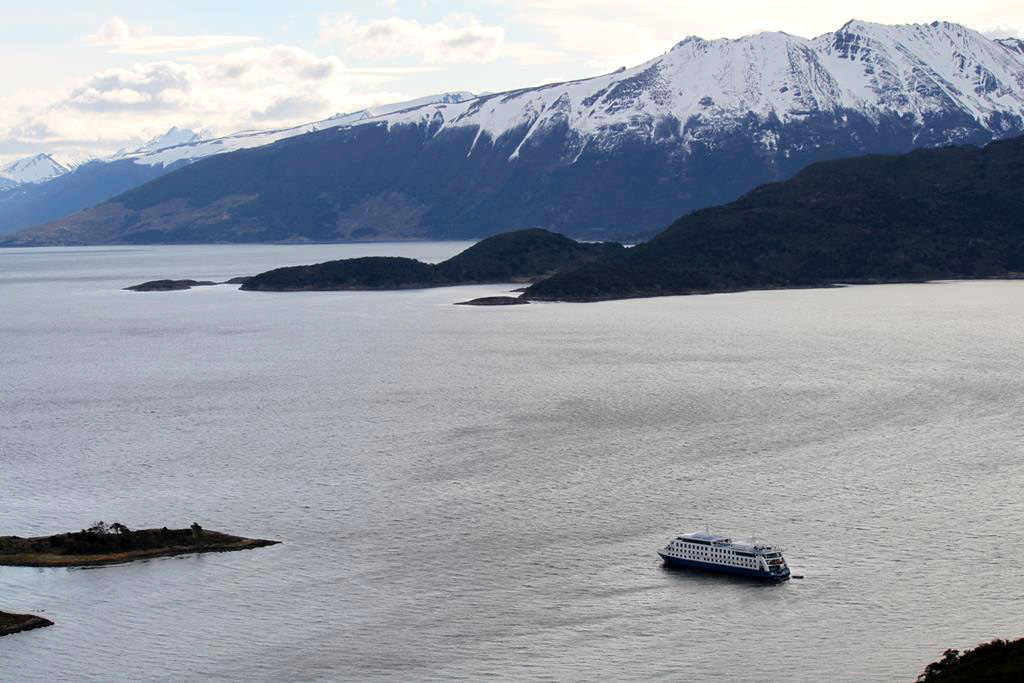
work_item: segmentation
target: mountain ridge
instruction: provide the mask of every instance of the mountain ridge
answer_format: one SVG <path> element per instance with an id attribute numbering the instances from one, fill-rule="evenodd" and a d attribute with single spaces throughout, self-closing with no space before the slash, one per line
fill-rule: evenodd
<path id="1" fill-rule="evenodd" d="M 4 240 L 7 245 L 231 241 L 419 239 L 473 238 L 528 227 L 543 227 L 586 239 L 612 239 L 655 230 L 688 211 L 729 201 L 762 183 L 786 179 L 812 162 L 873 152 L 898 153 L 918 147 L 983 143 L 1024 132 L 1024 57 L 970 29 L 946 22 L 889 26 L 853 20 L 835 32 L 809 39 L 776 32 L 731 39 L 686 38 L 652 61 L 597 77 L 404 108 L 281 140 L 270 145 L 204 159 L 89 210 Z"/>
<path id="2" fill-rule="evenodd" d="M 98 204 L 188 164 L 211 156 L 266 145 L 284 139 L 369 118 L 376 114 L 421 105 L 427 102 L 454 102 L 473 95 L 466 92 L 448 92 L 347 113 L 340 113 L 326 119 L 289 128 L 260 131 L 244 131 L 212 138 L 203 133 L 174 127 L 132 150 L 122 150 L 109 157 L 89 159 L 69 169 L 81 173 L 65 178 L 54 176 L 55 183 L 43 182 L 33 186 L 22 183 L 0 181 L 0 236 L 36 225 L 44 224 L 75 212 Z"/>

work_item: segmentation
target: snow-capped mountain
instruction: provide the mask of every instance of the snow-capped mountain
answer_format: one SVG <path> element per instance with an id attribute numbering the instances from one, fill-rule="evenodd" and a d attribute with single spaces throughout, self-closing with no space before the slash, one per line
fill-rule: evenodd
<path id="1" fill-rule="evenodd" d="M 470 92 L 451 92 L 335 115 L 324 120 L 290 128 L 265 131 L 245 131 L 218 138 L 211 138 L 203 131 L 174 128 L 135 149 L 122 150 L 108 158 L 62 155 L 59 162 L 74 172 L 31 187 L 0 176 L 0 191 L 16 189 L 17 191 L 0 193 L 0 235 L 56 219 L 105 200 L 152 180 L 170 171 L 206 157 L 270 144 L 283 139 L 329 128 L 347 125 L 404 109 L 438 103 L 455 103 L 474 97 Z"/>
<path id="2" fill-rule="evenodd" d="M 51 153 L 50 156 L 56 161 L 68 169 L 69 172 L 73 171 L 82 165 L 96 159 L 94 154 L 81 150 L 64 150 L 57 153 Z"/>
<path id="3" fill-rule="evenodd" d="M 0 182 L 7 181 L 5 184 L 9 187 L 24 184 L 32 184 L 41 183 L 67 173 L 70 169 L 66 166 L 48 154 L 41 153 L 31 157 L 20 159 L 0 168 Z"/>
<path id="4" fill-rule="evenodd" d="M 139 164 L 167 166 L 180 161 L 194 161 L 211 155 L 265 145 L 286 138 L 332 127 L 342 126 L 407 109 L 438 103 L 458 103 L 475 97 L 471 92 L 460 91 L 444 93 L 364 109 L 348 113 L 339 113 L 326 119 L 289 128 L 258 131 L 242 131 L 214 139 L 207 130 L 197 131 L 187 128 L 173 127 L 134 149 L 123 149 L 108 157 L 102 158 L 69 155 L 67 160 L 58 161 L 54 155 L 42 154 L 20 160 L 0 169 L 0 181 L 11 180 L 13 184 L 43 182 L 91 161 L 109 161 L 130 159 Z M 47 176 L 42 170 L 48 164 L 56 171 Z M 24 179 L 30 175 L 33 179 Z"/>
<path id="5" fill-rule="evenodd" d="M 136 157 L 173 147 L 192 144 L 205 140 L 210 137 L 205 131 L 197 132 L 188 128 L 181 129 L 177 127 L 173 127 L 164 133 L 154 137 L 142 145 L 134 149 L 123 149 L 112 155 L 110 159 L 119 159 L 131 156 Z"/>
<path id="6" fill-rule="evenodd" d="M 769 149 L 777 144 L 774 132 L 780 127 L 822 114 L 844 117 L 854 112 L 875 125 L 890 117 L 919 127 L 930 143 L 957 142 L 1024 129 L 1024 61 L 1019 42 L 1008 39 L 997 43 L 970 29 L 951 23 L 891 26 L 851 21 L 835 32 L 808 39 L 781 33 L 762 33 L 738 39 L 705 40 L 691 35 L 665 54 L 639 66 L 595 78 L 492 95 L 448 107 L 422 107 L 383 117 L 387 125 L 430 123 L 436 135 L 448 128 L 470 128 L 476 131 L 474 145 L 484 136 L 495 140 L 515 129 L 526 128 L 512 156 L 535 136 L 564 124 L 570 133 L 567 145 L 578 153 L 589 144 L 611 145 L 624 136 L 637 136 L 685 147 L 695 139 L 712 140 L 728 128 L 763 125 L 762 145 Z M 958 123 L 928 134 L 939 119 Z"/>
<path id="7" fill-rule="evenodd" d="M 478 237 L 510 229 L 539 226 L 586 238 L 615 238 L 653 232 L 688 211 L 729 201 L 763 182 L 785 179 L 815 161 L 875 152 L 896 153 L 924 146 L 977 143 L 1024 133 L 1024 56 L 1012 41 L 997 42 L 960 25 L 943 22 L 893 26 L 851 21 L 835 32 L 809 39 L 776 32 L 715 41 L 689 36 L 652 61 L 598 77 L 473 97 L 463 93 L 338 116 L 288 130 L 245 133 L 128 156 L 135 169 L 180 166 L 201 157 L 217 157 L 162 177 L 111 202 L 16 237 L 15 243 L 151 241 L 251 241 Z"/>
<path id="8" fill-rule="evenodd" d="M 473 98 L 474 94 L 467 92 L 449 92 L 365 109 L 348 113 L 340 113 L 323 120 L 288 128 L 262 131 L 244 131 L 217 138 L 196 134 L 189 130 L 180 131 L 174 127 L 166 134 L 129 153 L 120 154 L 119 158 L 132 158 L 137 164 L 156 165 L 167 165 L 182 161 L 193 161 L 212 155 L 266 145 L 287 138 L 329 128 L 349 125 L 405 110 L 432 104 L 445 104 L 462 102 Z M 179 137 L 179 142 L 169 142 Z"/>

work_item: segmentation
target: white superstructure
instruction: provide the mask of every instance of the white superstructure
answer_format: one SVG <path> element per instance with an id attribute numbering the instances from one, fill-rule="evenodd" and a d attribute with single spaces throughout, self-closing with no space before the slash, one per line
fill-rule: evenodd
<path id="1" fill-rule="evenodd" d="M 736 542 L 727 537 L 716 535 L 705 531 L 679 535 L 659 551 L 659 555 L 670 565 L 733 573 L 781 581 L 789 578 L 790 572 L 780 548 L 769 544 L 754 542 Z"/>

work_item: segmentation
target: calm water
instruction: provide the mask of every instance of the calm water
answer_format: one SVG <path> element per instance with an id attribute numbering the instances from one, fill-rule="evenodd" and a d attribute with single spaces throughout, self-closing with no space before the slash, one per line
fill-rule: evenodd
<path id="1" fill-rule="evenodd" d="M 118 288 L 156 277 L 226 278 L 280 265 L 375 253 L 443 259 L 466 244 L 0 250 L 0 534 L 34 535 L 76 529 L 100 519 L 138 527 L 191 524 L 285 541 L 269 549 L 80 570 L 0 568 L 0 609 L 47 614 L 58 626 L 0 639 L 0 680 L 177 681 L 478 680 L 485 677 L 552 680 L 909 681 L 946 648 L 1024 634 L 1024 467 L 1024 282 L 976 282 L 765 292 L 576 305 L 550 304 L 498 309 L 455 307 L 451 302 L 507 290 L 500 286 L 378 293 L 246 293 L 226 286 L 168 293 L 131 293 Z M 776 586 L 664 570 L 654 551 L 675 533 L 704 527 L 781 543 L 799 580 Z"/>

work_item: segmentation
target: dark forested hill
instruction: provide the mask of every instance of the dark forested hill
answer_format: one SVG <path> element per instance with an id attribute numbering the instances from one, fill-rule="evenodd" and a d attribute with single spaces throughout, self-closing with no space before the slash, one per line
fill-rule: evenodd
<path id="1" fill-rule="evenodd" d="M 391 257 L 368 257 L 338 260 L 313 265 L 278 268 L 249 278 L 240 288 L 253 291 L 344 290 L 386 290 L 483 283 L 524 282 L 593 262 L 623 250 L 623 246 L 613 243 L 588 244 L 576 242 L 561 235 L 539 229 L 528 229 L 487 238 L 450 259 L 435 265 L 407 258 Z"/>
<path id="2" fill-rule="evenodd" d="M 1024 273 L 1024 137 L 985 146 L 921 150 L 898 156 L 875 155 L 814 164 L 787 182 L 765 185 L 727 205 L 697 211 L 681 218 L 649 242 L 597 263 L 551 277 L 530 287 L 524 295 L 527 299 L 580 301 L 759 288 L 817 286 L 832 283 L 907 281 L 950 278 L 1003 277 Z"/>
<path id="3" fill-rule="evenodd" d="M 100 203 L 115 195 L 154 179 L 182 165 L 181 163 L 169 165 L 138 165 L 129 160 L 120 160 L 111 162 L 95 162 L 85 164 L 70 172 L 41 184 L 25 184 L 0 191 L 0 236 L 28 227 L 48 222 L 83 208 Z"/>

